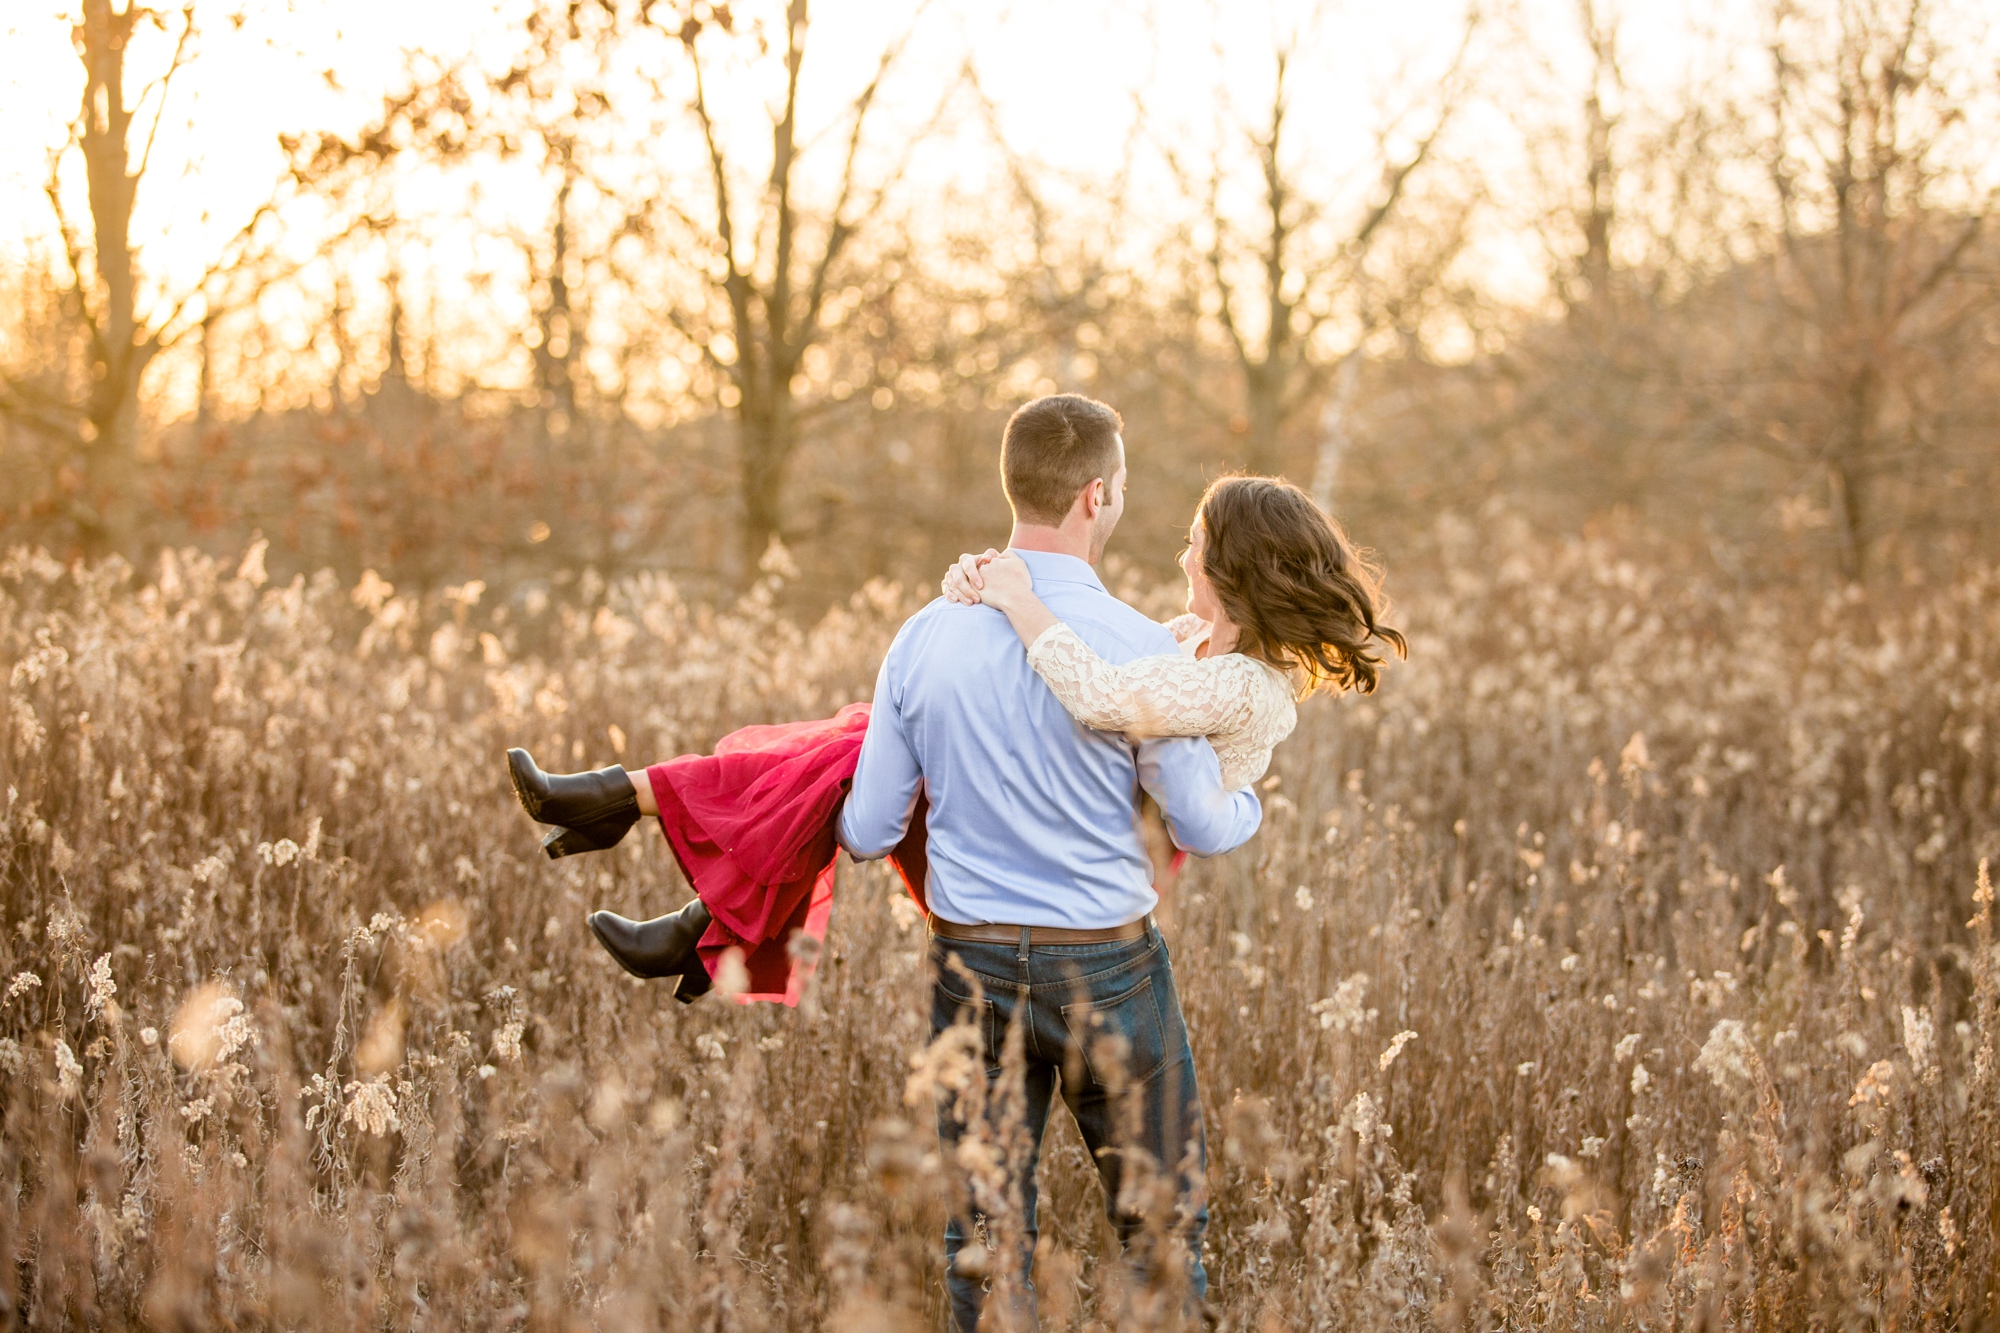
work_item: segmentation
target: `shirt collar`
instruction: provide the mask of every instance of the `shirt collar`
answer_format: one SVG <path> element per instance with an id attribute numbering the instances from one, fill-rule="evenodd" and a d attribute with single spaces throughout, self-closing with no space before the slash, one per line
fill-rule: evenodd
<path id="1" fill-rule="evenodd" d="M 1085 561 L 1073 556 L 1049 552 L 1014 550 L 1013 554 L 1018 555 L 1027 565 L 1035 583 L 1049 582 L 1079 584 L 1109 595 L 1107 590 L 1092 567 Z"/>

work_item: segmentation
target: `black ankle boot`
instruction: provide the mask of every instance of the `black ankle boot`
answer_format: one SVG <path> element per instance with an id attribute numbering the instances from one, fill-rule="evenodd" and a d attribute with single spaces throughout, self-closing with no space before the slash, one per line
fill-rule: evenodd
<path id="1" fill-rule="evenodd" d="M 681 978 L 675 996 L 688 1003 L 710 988 L 711 981 L 695 949 L 711 920 L 710 912 L 698 898 L 677 911 L 645 921 L 634 921 L 607 911 L 595 911 L 586 919 L 592 931 L 615 960 L 631 975 L 647 979 Z"/>
<path id="2" fill-rule="evenodd" d="M 536 821 L 557 826 L 541 844 L 551 859 L 586 851 L 604 850 L 616 845 L 641 817 L 635 792 L 624 768 L 615 766 L 588 773 L 550 775 L 541 770 L 525 750 L 508 750 L 509 775 L 522 808 Z"/>

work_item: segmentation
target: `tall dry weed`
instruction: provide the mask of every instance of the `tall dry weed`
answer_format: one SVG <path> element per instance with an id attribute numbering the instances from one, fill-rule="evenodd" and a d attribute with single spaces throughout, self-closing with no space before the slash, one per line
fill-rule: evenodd
<path id="1" fill-rule="evenodd" d="M 776 613 L 779 570 L 733 608 L 690 606 L 663 577 L 408 597 L 376 577 L 269 584 L 257 549 L 235 565 L 170 553 L 148 577 L 15 551 L 0 567 L 6 897 L 0 923 L 0 1249 L 11 1261 L 0 1318 L 35 1327 L 921 1328 L 937 1326 L 945 1177 L 1016 1152 L 1006 1132 L 941 1162 L 929 1099 L 954 1085 L 949 1043 L 925 1051 L 923 931 L 879 868 L 848 868 L 813 990 L 798 1010 L 674 1004 L 611 967 L 579 925 L 594 905 L 650 914 L 685 896 L 655 838 L 550 865 L 507 792 L 497 758 L 512 743 L 567 766 L 633 763 L 706 745 L 737 724 L 823 714 L 864 693 L 909 598 L 875 585 L 809 628 Z M 1211 1300 L 1228 1328 L 1972 1327 L 2000 1319 L 2000 1136 L 1992 892 L 2000 686 L 2000 576 L 1823 599 L 1692 586 L 1591 544 L 1486 557 L 1479 534 L 1444 532 L 1449 578 L 1405 602 L 1413 658 L 1374 698 L 1312 701 L 1266 782 L 1260 839 L 1183 880 L 1168 929 L 1210 1115 Z M 1037 1280 L 1044 1328 L 1156 1327 L 1176 1313 L 1117 1265 L 1092 1164 L 1060 1114 L 1046 1146 Z M 1003 1185 L 988 1190 L 997 1238 L 1018 1221 Z"/>

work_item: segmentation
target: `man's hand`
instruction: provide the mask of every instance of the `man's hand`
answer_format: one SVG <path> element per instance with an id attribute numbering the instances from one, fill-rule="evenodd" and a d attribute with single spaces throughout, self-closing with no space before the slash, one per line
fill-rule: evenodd
<path id="1" fill-rule="evenodd" d="M 942 594 L 947 600 L 957 604 L 968 605 L 980 605 L 985 584 L 983 568 L 998 559 L 1001 553 L 992 548 L 980 554 L 965 553 L 957 563 L 949 568 L 942 582 Z"/>

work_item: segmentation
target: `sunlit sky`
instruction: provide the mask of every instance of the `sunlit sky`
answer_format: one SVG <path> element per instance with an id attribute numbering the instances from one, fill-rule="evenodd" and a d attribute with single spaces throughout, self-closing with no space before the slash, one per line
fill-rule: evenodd
<path id="1" fill-rule="evenodd" d="M 891 117 L 880 122 L 885 139 L 907 132 L 934 107 L 941 87 L 969 54 L 1013 147 L 1054 168 L 1088 175 L 1113 171 L 1126 151 L 1136 95 L 1178 136 L 1204 135 L 1215 120 L 1219 86 L 1253 109 L 1268 80 L 1273 35 L 1305 22 L 1314 6 L 1206 3 L 1202 0 L 1011 0 L 999 4 L 949 0 L 920 7 L 909 0 L 827 0 L 814 8 L 805 90 L 807 126 L 823 124 L 868 74 L 885 42 L 915 23 L 915 34 L 891 86 Z M 180 78 L 156 147 L 147 231 L 185 231 L 188 248 L 199 249 L 199 218 L 230 227 L 264 198 L 279 167 L 278 133 L 359 125 L 403 76 L 406 51 L 424 51 L 448 62 L 482 52 L 497 60 L 524 8 L 522 0 L 251 0 L 236 7 L 206 1 L 204 13 L 243 12 L 243 27 L 210 21 L 197 63 Z M 1457 42 L 1464 0 L 1409 0 L 1322 7 L 1321 36 L 1305 53 L 1295 91 L 1295 121 L 1302 142 L 1333 171 L 1365 151 L 1377 108 L 1403 77 L 1436 77 Z M 51 0 L 10 0 L 0 35 L 5 51 L 0 111 L 10 132 L 0 138 L 0 188 L 9 239 L 45 230 L 47 157 L 75 113 L 82 75 L 68 35 L 76 7 Z M 1626 63 L 1635 88 L 1665 90 L 1680 80 L 1693 50 L 1690 33 L 1731 18 L 1699 0 L 1628 1 L 1622 19 Z M 1574 30 L 1575 0 L 1527 0 L 1523 21 L 1554 70 L 1573 80 L 1583 69 Z M 158 67 L 165 38 L 142 31 L 141 68 Z M 1507 108 L 1486 105 L 1474 114 L 1497 117 Z"/>
<path id="2" fill-rule="evenodd" d="M 987 129 L 963 108 L 933 123 L 943 92 L 968 58 L 1012 148 L 1058 173 L 1101 180 L 1130 156 L 1135 107 L 1145 105 L 1152 149 L 1140 149 L 1158 181 L 1159 144 L 1199 153 L 1268 102 L 1274 37 L 1318 19 L 1298 58 L 1292 114 L 1296 160 L 1308 184 L 1332 193 L 1369 181 L 1371 136 L 1385 113 L 1433 86 L 1459 43 L 1466 0 L 1405 0 L 1398 4 L 1223 3 L 1219 0 L 824 0 L 814 7 L 801 119 L 809 133 L 828 124 L 872 71 L 877 55 L 899 32 L 912 31 L 871 140 L 883 155 L 923 128 L 931 135 L 904 185 L 905 204 L 919 212 L 927 191 L 975 186 L 994 158 Z M 357 127 L 404 77 L 410 52 L 501 66 L 532 0 L 207 0 L 199 56 L 168 100 L 135 228 L 151 273 L 185 283 L 270 192 L 281 165 L 280 133 Z M 82 73 L 69 39 L 75 6 L 52 0 L 9 0 L 0 23 L 0 124 L 0 247 L 14 251 L 49 237 L 48 162 L 75 113 Z M 1578 0 L 1521 0 L 1509 7 L 1488 6 L 1482 91 L 1460 120 L 1455 144 L 1504 193 L 1524 123 L 1574 117 L 1588 68 L 1577 26 Z M 1753 0 L 1602 0 L 1618 9 L 1621 57 L 1633 102 L 1666 102 L 1718 60 L 1758 46 L 1762 7 Z M 509 185 L 504 175 L 481 181 L 479 201 L 432 197 L 422 206 L 441 215 L 488 213 L 505 230 Z M 760 134 L 754 81 L 722 71 L 719 96 L 747 146 Z M 1483 248 L 1493 282 L 1531 281 L 1536 259 L 1502 233 Z M 163 63 L 165 37 L 148 31 L 132 65 L 153 71 Z M 665 168 L 699 184 L 700 159 L 665 153 Z M 157 104 L 157 92 L 127 86 L 145 124 Z M 74 215 L 84 217 L 80 170 L 65 176 Z M 779 5 L 747 0 L 736 11 L 749 18 Z M 1142 206 L 1130 222 L 1136 232 L 1154 220 Z M 816 152 L 823 171 L 837 144 Z"/>

